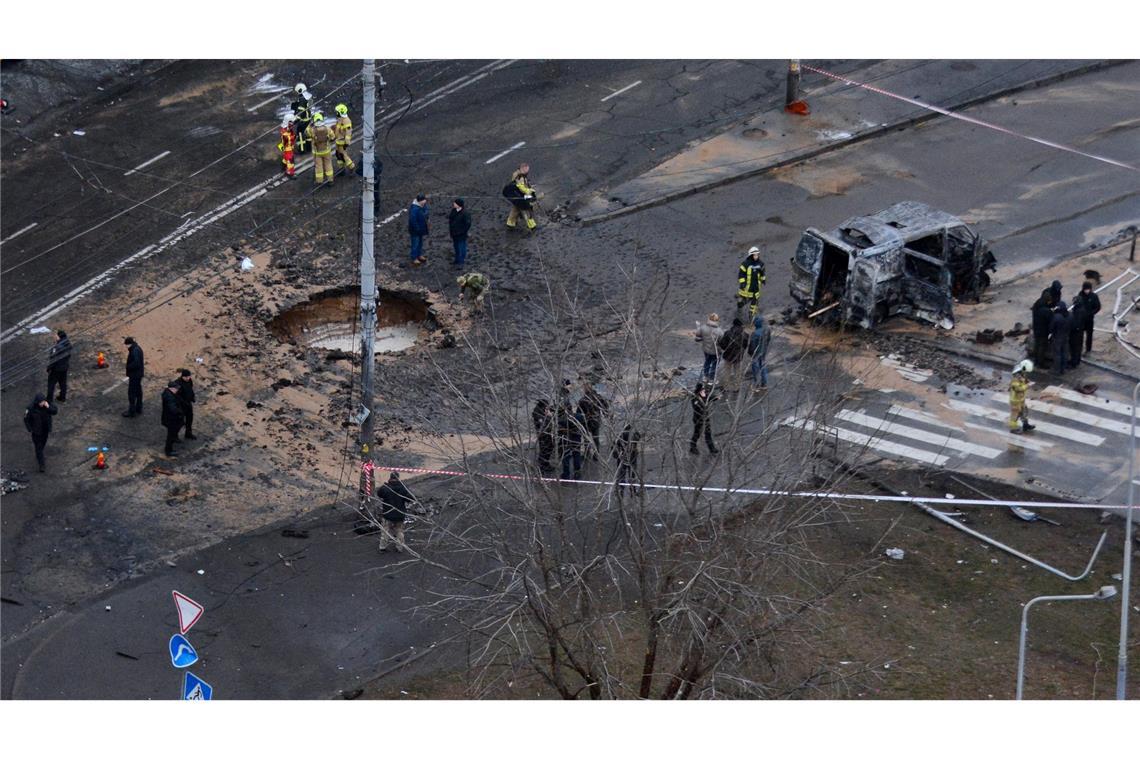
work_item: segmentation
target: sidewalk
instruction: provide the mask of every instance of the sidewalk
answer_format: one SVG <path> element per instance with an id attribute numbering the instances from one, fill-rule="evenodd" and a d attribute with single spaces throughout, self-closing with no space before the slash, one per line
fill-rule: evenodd
<path id="1" fill-rule="evenodd" d="M 810 116 L 787 115 L 781 108 L 757 114 L 714 137 L 692 144 L 678 155 L 637 178 L 585 200 L 574 212 L 583 224 L 590 225 L 649 208 L 842 148 L 847 145 L 938 117 L 937 113 L 842 83 L 824 80 L 827 84 L 800 92 L 811 108 Z M 1029 88 L 1044 85 L 1113 65 L 1113 61 L 1010 61 L 887 61 L 865 70 L 853 79 L 951 110 L 964 108 Z M 823 77 L 808 72 L 806 78 L 815 82 Z"/>

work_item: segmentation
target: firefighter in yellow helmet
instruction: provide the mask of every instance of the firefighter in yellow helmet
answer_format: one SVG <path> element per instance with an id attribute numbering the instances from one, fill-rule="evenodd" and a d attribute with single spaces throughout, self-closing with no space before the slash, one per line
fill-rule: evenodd
<path id="1" fill-rule="evenodd" d="M 1009 428 L 1011 433 L 1019 433 L 1032 431 L 1035 427 L 1029 423 L 1027 401 L 1026 397 L 1029 386 L 1028 373 L 1033 371 L 1034 366 L 1031 360 L 1024 360 L 1014 367 L 1009 387 L 1009 399 L 1010 409 Z M 1017 424 L 1019 420 L 1022 426 L 1019 430 Z"/>
<path id="2" fill-rule="evenodd" d="M 335 143 L 335 135 L 333 129 L 323 124 L 323 113 L 314 113 L 312 124 L 307 130 L 307 135 L 311 141 L 314 160 L 315 181 L 317 185 L 326 184 L 332 185 L 334 176 L 333 171 L 332 154 Z"/>
<path id="3" fill-rule="evenodd" d="M 290 178 L 294 177 L 295 171 L 294 155 L 296 140 L 295 126 L 296 116 L 290 115 L 283 120 L 279 130 L 279 142 L 277 146 L 282 155 L 285 174 Z"/>
<path id="4" fill-rule="evenodd" d="M 355 170 L 355 164 L 348 155 L 348 151 L 352 138 L 352 122 L 348 115 L 348 107 L 342 103 L 335 106 L 337 119 L 334 127 L 336 148 L 336 166 L 339 171 L 350 170 Z"/>
<path id="5" fill-rule="evenodd" d="M 512 205 L 506 224 L 507 228 L 514 229 L 520 216 L 524 219 L 529 230 L 535 229 L 537 224 L 532 215 L 533 204 L 538 194 L 529 183 L 529 164 L 523 163 L 512 174 L 510 182 L 503 188 L 503 195 L 510 201 Z"/>

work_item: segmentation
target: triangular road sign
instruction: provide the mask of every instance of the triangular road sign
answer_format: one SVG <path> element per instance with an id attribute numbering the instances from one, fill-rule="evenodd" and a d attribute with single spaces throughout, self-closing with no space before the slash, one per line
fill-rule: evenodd
<path id="1" fill-rule="evenodd" d="M 176 590 L 172 592 L 179 618 L 180 632 L 185 635 L 198 620 L 204 612 L 204 607 Z"/>

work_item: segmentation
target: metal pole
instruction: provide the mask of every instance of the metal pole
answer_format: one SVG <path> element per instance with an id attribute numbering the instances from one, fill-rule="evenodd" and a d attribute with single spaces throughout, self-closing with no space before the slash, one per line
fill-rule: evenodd
<path id="1" fill-rule="evenodd" d="M 361 401 L 365 417 L 361 424 L 359 443 L 363 460 L 370 462 L 373 458 L 371 447 L 374 440 L 374 425 L 375 415 L 372 411 L 374 384 L 375 354 L 374 349 L 377 306 L 375 274 L 374 243 L 375 220 L 373 199 L 374 177 L 375 105 L 374 59 L 366 59 L 363 64 L 363 148 L 362 165 L 364 180 L 362 191 L 362 229 L 360 271 L 361 283 L 360 314 L 362 334 L 361 359 L 361 378 L 362 384 Z"/>
<path id="2" fill-rule="evenodd" d="M 1126 700 L 1128 626 L 1129 622 L 1130 584 L 1132 548 L 1132 530 L 1133 514 L 1136 509 L 1135 494 L 1136 430 L 1138 394 L 1140 394 L 1140 382 L 1134 386 L 1131 420 L 1130 453 L 1128 472 L 1128 495 L 1124 547 L 1124 558 L 1122 574 L 1122 598 L 1120 638 L 1119 642 L 1116 693 L 1116 700 Z"/>
<path id="3" fill-rule="evenodd" d="M 1129 259 L 1130 263 L 1135 261 L 1135 256 L 1137 237 L 1139 233 L 1140 235 L 1140 230 L 1134 227 L 1132 240 L 1130 251 Z"/>
<path id="4" fill-rule="evenodd" d="M 791 59 L 789 63 L 786 86 L 786 98 L 785 107 L 790 106 L 800 98 L 798 92 L 801 76 L 800 59 Z"/>
<path id="5" fill-rule="evenodd" d="M 1053 601 L 1102 600 L 1111 598 L 1112 594 L 1107 594 L 1106 591 L 1116 592 L 1114 587 L 1102 587 L 1099 591 L 1093 594 L 1079 595 L 1044 596 L 1034 598 L 1025 604 L 1022 616 L 1020 632 L 1016 692 L 1016 700 L 1022 700 L 1023 694 L 1025 656 L 1028 628 L 1028 615 L 1030 607 L 1034 604 L 1041 601 Z"/>

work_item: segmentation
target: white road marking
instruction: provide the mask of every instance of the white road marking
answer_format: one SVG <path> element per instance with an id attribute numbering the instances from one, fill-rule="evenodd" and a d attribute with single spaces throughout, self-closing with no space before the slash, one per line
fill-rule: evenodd
<path id="1" fill-rule="evenodd" d="M 524 146 L 527 142 L 521 141 L 489 159 L 484 163 L 488 165 L 507 155 L 507 154 Z"/>
<path id="2" fill-rule="evenodd" d="M 943 428 L 957 432 L 966 432 L 961 428 L 943 421 L 933 414 L 919 410 L 896 405 L 891 405 L 888 411 L 888 415 L 893 415 L 922 422 L 926 424 Z"/>
<path id="3" fill-rule="evenodd" d="M 1103 437 L 1042 421 L 1035 420 L 1031 422 L 1040 433 L 1054 436 L 1093 446 L 1099 446 L 1105 442 Z M 1008 413 L 957 400 L 951 398 L 946 405 L 950 408 L 971 413 L 976 416 L 998 421 L 1008 424 Z M 1030 412 L 1034 411 L 1034 403 L 1030 401 Z"/>
<path id="4" fill-rule="evenodd" d="M 18 335 L 27 326 L 44 320 L 84 297 L 91 291 L 106 284 L 118 271 L 136 261 L 150 256 L 197 232 L 287 181 L 287 177 L 282 174 L 275 174 L 227 201 L 190 224 L 184 233 L 181 227 L 155 244 L 149 245 L 73 290 L 0 334 L 0 345 L 7 343 Z M 167 192 L 177 185 L 172 185 L 167 188 L 48 249 L 35 257 L 40 257 L 65 245 Z M 477 71 L 496 66 L 496 71 L 516 61 L 499 60 L 483 67 Z M 312 158 L 308 157 L 297 162 L 296 169 L 300 171 L 312 166 Z M 466 75 L 439 89 L 446 89 L 470 77 Z M 460 89 L 463 84 L 439 96 L 437 100 Z M 398 111 L 385 119 L 396 118 Z"/>
<path id="5" fill-rule="evenodd" d="M 28 231 L 37 226 L 38 226 L 38 222 L 34 222 L 29 225 L 14 233 L 4 240 L 0 241 L 0 245 L 9 241 Z"/>
<path id="6" fill-rule="evenodd" d="M 247 108 L 247 112 L 253 113 L 263 106 L 273 102 L 279 100 L 282 93 L 286 92 L 290 88 L 284 88 L 269 98 L 251 107 Z"/>
<path id="7" fill-rule="evenodd" d="M 107 395 L 118 388 L 118 387 L 127 382 L 129 378 L 124 377 L 118 380 L 111 386 L 102 392 L 102 395 Z"/>
<path id="8" fill-rule="evenodd" d="M 642 80 L 638 80 L 629 85 L 620 89 L 601 99 L 602 103 L 612 98 L 622 94 L 636 87 L 642 83 Z"/>
<path id="9" fill-rule="evenodd" d="M 402 209 L 389 216 L 376 224 L 377 228 L 381 227 L 393 221 L 403 214 L 407 209 Z"/>
<path id="10" fill-rule="evenodd" d="M 123 176 L 128 176 L 160 160 L 170 154 L 172 152 L 168 150 L 151 159 L 142 163 L 124 174 Z"/>
<path id="11" fill-rule="evenodd" d="M 1082 411 L 1058 405 L 1039 399 L 1029 399 L 1030 411 L 1038 411 L 1100 429 L 1118 433 L 1128 436 L 1131 432 L 1130 424 L 1120 421 L 1107 419 Z M 1008 403 L 1007 396 L 995 391 L 990 398 L 999 403 Z M 1140 437 L 1140 427 L 1136 431 Z"/>
<path id="12" fill-rule="evenodd" d="M 1051 442 L 1035 440 L 1029 436 L 1021 434 L 1015 434 L 1005 430 L 996 429 L 975 423 L 965 422 L 965 427 L 985 432 L 998 437 L 1008 444 L 1022 448 L 1040 452 L 1055 445 Z"/>
<path id="13" fill-rule="evenodd" d="M 1049 386 L 1045 388 L 1044 393 L 1057 395 L 1066 400 L 1118 413 L 1130 418 L 1133 412 L 1133 407 L 1128 404 L 1114 401 L 1100 397 L 1087 395 L 1059 386 Z"/>
<path id="14" fill-rule="evenodd" d="M 842 440 L 872 448 L 887 453 L 939 466 L 945 464 L 948 460 L 947 456 L 908 446 L 887 441 L 844 429 L 823 425 L 817 426 L 812 420 L 797 420 L 788 418 L 782 424 L 837 437 Z"/>
<path id="15" fill-rule="evenodd" d="M 486 77 L 489 73 L 485 72 L 476 76 L 461 84 L 438 95 L 431 99 L 421 103 L 417 106 L 411 109 L 410 113 L 415 113 L 431 105 L 439 100 L 460 90 Z M 393 118 L 400 114 L 394 114 L 388 118 Z"/>
<path id="16" fill-rule="evenodd" d="M 935 433 L 874 417 L 861 412 L 854 412 L 847 410 L 841 410 L 835 415 L 838 419 L 875 430 L 881 435 L 895 435 L 932 444 L 942 449 L 948 449 L 989 459 L 993 459 L 1002 453 L 1000 450 L 963 441 L 944 434 Z"/>

